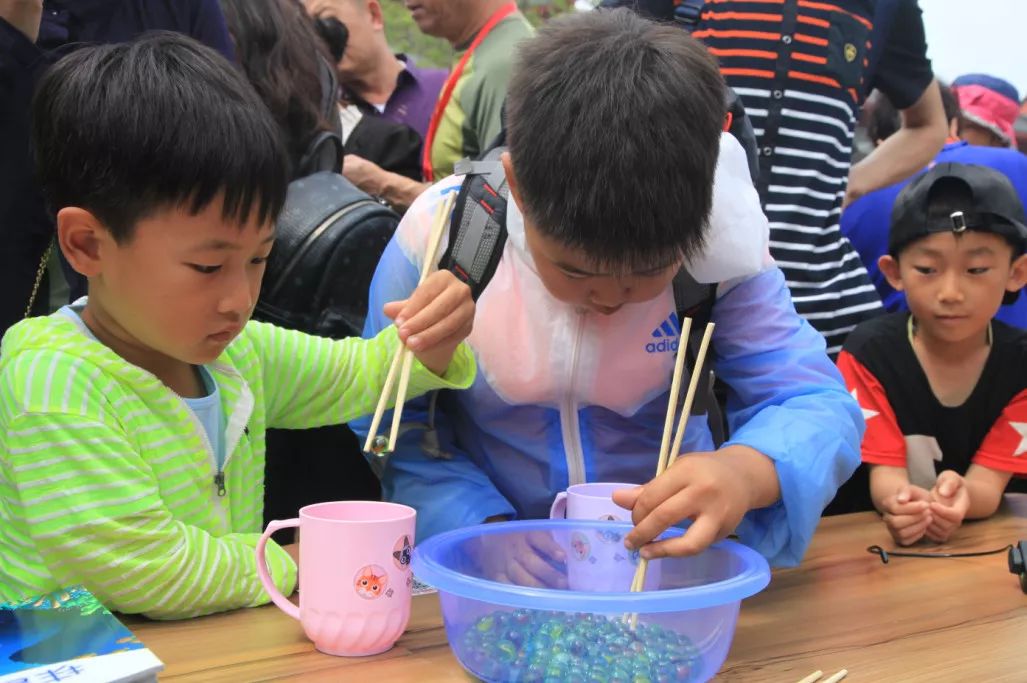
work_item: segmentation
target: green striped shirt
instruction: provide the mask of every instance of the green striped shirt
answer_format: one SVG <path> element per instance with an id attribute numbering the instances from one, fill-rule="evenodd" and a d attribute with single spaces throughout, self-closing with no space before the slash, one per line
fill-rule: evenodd
<path id="1" fill-rule="evenodd" d="M 252 321 L 210 368 L 220 388 L 226 424 L 225 496 L 217 495 L 215 457 L 200 422 L 182 399 L 150 373 L 123 360 L 105 346 L 88 338 L 77 324 L 61 314 L 23 321 L 9 330 L 0 347 L 0 585 L 0 603 L 82 583 L 110 609 L 165 619 L 186 617 L 266 603 L 269 599 L 258 579 L 254 551 L 262 523 L 265 430 L 270 427 L 299 429 L 347 422 L 374 409 L 399 338 L 391 327 L 372 340 L 327 340 Z M 467 388 L 475 375 L 471 352 L 462 344 L 443 379 L 415 362 L 408 393 L 411 397 L 436 388 Z M 296 566 L 283 548 L 268 543 L 268 567 L 279 589 L 289 595 L 296 585 Z"/>

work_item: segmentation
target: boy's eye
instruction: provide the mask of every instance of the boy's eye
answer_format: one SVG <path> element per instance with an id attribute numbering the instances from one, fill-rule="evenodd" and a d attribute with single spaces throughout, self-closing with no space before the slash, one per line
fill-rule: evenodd
<path id="1" fill-rule="evenodd" d="M 212 274 L 217 272 L 221 269 L 221 265 L 209 265 L 195 264 L 189 263 L 188 266 L 200 273 L 205 274 Z"/>
<path id="2" fill-rule="evenodd" d="M 970 269 L 969 267 L 968 272 L 973 275 L 982 275 L 986 273 L 990 270 L 990 267 L 975 267 Z"/>
<path id="3" fill-rule="evenodd" d="M 267 262 L 269 257 L 256 257 L 251 260 L 251 265 L 261 265 Z"/>
<path id="4" fill-rule="evenodd" d="M 927 266 L 914 266 L 914 270 L 919 273 L 924 275 L 928 275 L 934 273 L 934 268 Z"/>

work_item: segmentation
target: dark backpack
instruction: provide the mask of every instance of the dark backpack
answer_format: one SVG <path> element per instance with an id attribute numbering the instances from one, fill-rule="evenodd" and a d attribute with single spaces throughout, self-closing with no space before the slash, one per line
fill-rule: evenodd
<path id="1" fill-rule="evenodd" d="M 255 310 L 254 317 L 280 326 L 326 337 L 340 338 L 361 335 L 367 311 L 369 286 L 380 256 L 394 233 L 399 220 L 397 214 L 354 186 L 340 174 L 321 172 L 293 181 L 289 186 L 286 204 L 278 220 L 276 242 L 265 273 L 262 291 Z"/>

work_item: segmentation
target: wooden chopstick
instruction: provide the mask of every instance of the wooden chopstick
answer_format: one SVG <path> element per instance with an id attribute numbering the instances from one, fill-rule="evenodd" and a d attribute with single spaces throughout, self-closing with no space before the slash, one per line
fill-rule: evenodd
<path id="1" fill-rule="evenodd" d="M 677 356 L 675 362 L 664 427 L 657 466 L 657 477 L 666 469 L 672 442 L 677 439 L 672 440 L 673 430 L 675 426 L 675 415 L 682 377 L 685 365 L 686 345 L 692 322 L 691 318 L 685 318 L 682 322 Z M 686 392 L 686 401 L 688 400 Z"/>
<path id="2" fill-rule="evenodd" d="M 687 340 L 692 322 L 691 318 L 685 318 L 682 322 L 679 338 L 679 346 L 672 374 L 672 379 L 657 466 L 657 476 L 663 472 L 672 442 L 672 431 L 675 425 L 675 415 L 682 377 L 685 364 L 685 348 L 681 340 Z M 647 562 L 646 558 L 641 558 L 637 568 L 630 588 L 630 592 L 640 592 L 647 568 Z"/>
<path id="3" fill-rule="evenodd" d="M 401 344 L 394 355 L 372 420 L 364 446 L 364 452 L 373 453 L 380 456 L 382 452 L 375 452 L 373 446 L 383 414 L 386 408 L 396 376 L 401 364 L 402 355 L 400 352 L 404 348 Z"/>
<path id="4" fill-rule="evenodd" d="M 837 683 L 847 676 L 847 669 L 842 669 L 820 683 Z M 797 683 L 814 683 L 820 679 L 823 675 L 822 670 L 817 670 L 799 681 Z"/>
<path id="5" fill-rule="evenodd" d="M 397 439 L 413 361 L 413 353 L 406 345 L 401 343 L 394 354 L 364 445 L 364 451 L 381 455 L 392 450 Z M 418 284 L 419 287 L 434 270 L 442 237 L 445 232 L 456 194 L 451 192 L 438 207 L 435 214 L 432 229 L 430 233 Z M 383 414 L 387 408 L 389 398 L 398 373 L 399 385 L 396 397 L 389 439 L 384 449 L 375 451 L 374 444 Z"/>
<path id="6" fill-rule="evenodd" d="M 691 374 L 690 381 L 685 400 L 679 420 L 672 449 L 668 453 L 665 461 L 661 462 L 661 466 L 658 470 L 657 476 L 663 473 L 669 465 L 670 453 L 679 454 L 688 419 L 690 415 L 700 378 L 705 372 L 705 359 L 714 329 L 716 324 L 710 322 L 706 326 L 697 354 L 696 362 Z"/>
<path id="7" fill-rule="evenodd" d="M 672 383 L 656 475 L 660 477 L 669 465 L 671 453 L 679 453 L 701 375 L 704 371 L 705 358 L 715 325 L 713 322 L 707 323 L 692 372 L 685 400 L 674 436 L 672 445 L 668 447 L 671 425 L 673 425 L 684 362 L 692 319 L 686 318 L 682 323 L 682 327 Z M 631 587 L 631 592 L 642 592 L 648 567 L 648 560 L 641 557 Z M 632 630 L 637 626 L 638 613 L 634 613 L 629 617 Z"/>

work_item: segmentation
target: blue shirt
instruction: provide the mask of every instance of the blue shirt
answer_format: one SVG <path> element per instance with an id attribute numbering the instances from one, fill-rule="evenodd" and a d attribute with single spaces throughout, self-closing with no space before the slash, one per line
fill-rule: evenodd
<path id="1" fill-rule="evenodd" d="M 891 288 L 877 264 L 879 257 L 887 253 L 891 213 L 895 199 L 911 179 L 870 193 L 852 203 L 841 216 L 840 227 L 842 233 L 854 246 L 867 270 L 888 312 L 908 310 L 904 294 Z M 1027 206 L 1027 157 L 1016 150 L 968 145 L 965 141 L 957 141 L 945 145 L 933 163 L 951 162 L 982 165 L 996 170 L 1008 177 L 1023 203 Z M 1013 304 L 1000 307 L 996 318 L 1010 325 L 1027 329 L 1027 296 L 1021 295 Z"/>
<path id="2" fill-rule="evenodd" d="M 193 413 L 203 428 L 214 455 L 218 472 L 222 470 L 225 459 L 225 433 L 226 427 L 219 389 L 213 374 L 204 366 L 197 366 L 207 395 L 196 398 L 182 397 L 186 405 Z M 63 307 L 58 311 L 72 320 L 91 339 L 101 344 L 79 315 L 84 306 L 84 299 Z"/>

